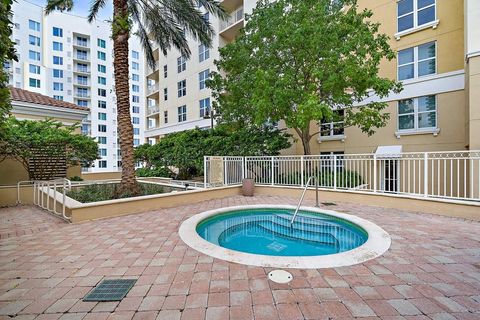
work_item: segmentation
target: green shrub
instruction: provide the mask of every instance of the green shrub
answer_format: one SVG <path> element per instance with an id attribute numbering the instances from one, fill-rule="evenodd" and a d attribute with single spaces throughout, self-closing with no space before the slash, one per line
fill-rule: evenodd
<path id="1" fill-rule="evenodd" d="M 78 176 L 73 176 L 68 179 L 71 181 L 84 181 L 84 179 Z"/>
<path id="2" fill-rule="evenodd" d="M 336 177 L 336 184 L 338 188 L 353 188 L 363 184 L 363 179 L 360 174 L 354 171 L 348 170 L 337 170 Z M 334 186 L 334 172 L 331 170 L 324 170 L 319 172 L 314 169 L 315 175 L 318 179 L 319 186 Z M 276 183 L 285 183 L 301 185 L 301 172 L 294 172 L 289 174 L 284 174 L 276 175 L 279 177 Z M 304 182 L 305 184 L 310 176 L 304 175 Z M 313 185 L 316 183 L 312 180 L 311 184 Z"/>
<path id="3" fill-rule="evenodd" d="M 151 168 L 138 168 L 136 171 L 136 175 L 139 177 L 160 177 L 173 178 L 174 175 L 172 171 L 165 167 L 158 167 L 150 169 Z"/>
<path id="4" fill-rule="evenodd" d="M 91 184 L 93 185 L 88 185 L 74 188 L 66 193 L 71 198 L 83 203 L 110 200 L 117 199 L 116 195 L 119 184 Z M 147 195 L 165 193 L 165 189 L 163 186 L 154 184 L 140 183 L 141 195 Z M 122 194 L 122 198 L 127 198 L 133 196 L 128 194 Z"/>

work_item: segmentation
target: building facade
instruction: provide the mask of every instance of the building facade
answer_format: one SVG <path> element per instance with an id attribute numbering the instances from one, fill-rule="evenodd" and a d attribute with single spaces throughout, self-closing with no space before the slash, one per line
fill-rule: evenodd
<path id="1" fill-rule="evenodd" d="M 19 61 L 6 64 L 10 74 L 10 84 L 14 87 L 31 91 L 88 108 L 90 114 L 82 123 L 82 132 L 98 139 L 100 159 L 95 162 L 94 167 L 84 170 L 92 172 L 105 172 L 118 171 L 121 166 L 121 158 L 117 134 L 116 106 L 114 89 L 113 60 L 113 43 L 110 38 L 111 29 L 110 24 L 104 21 L 96 21 L 89 23 L 86 18 L 65 13 L 55 12 L 47 16 L 42 7 L 22 0 L 13 3 L 13 19 L 14 25 L 12 37 L 16 44 Z M 144 86 L 145 79 L 143 54 L 138 40 L 133 36 L 130 41 L 130 54 L 129 58 L 131 95 L 131 114 L 134 130 L 134 144 L 138 145 L 144 142 L 145 105 Z"/>

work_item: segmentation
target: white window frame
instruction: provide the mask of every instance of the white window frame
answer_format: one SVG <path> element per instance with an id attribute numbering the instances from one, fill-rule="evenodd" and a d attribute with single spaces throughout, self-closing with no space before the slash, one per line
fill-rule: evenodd
<path id="1" fill-rule="evenodd" d="M 426 42 L 416 46 L 402 49 L 397 52 L 397 81 L 407 82 L 411 80 L 431 76 L 437 74 L 438 70 L 438 47 L 436 39 L 435 41 Z M 420 60 L 417 58 L 419 57 L 418 52 L 418 47 L 429 44 L 434 42 L 435 46 L 435 55 L 436 56 Z M 419 63 L 426 61 L 431 60 L 435 58 L 435 72 L 427 75 L 418 76 L 418 72 L 419 68 Z M 400 80 L 399 78 L 400 72 L 400 67 L 404 66 L 414 64 L 414 74 L 413 78 L 411 78 Z M 399 63 L 399 55 L 401 51 L 411 49 L 413 48 L 413 62 L 405 63 L 401 65 Z"/>
<path id="2" fill-rule="evenodd" d="M 183 105 L 177 108 L 177 113 L 178 119 L 177 119 L 179 123 L 181 122 L 185 122 L 187 119 L 187 110 L 186 105 Z"/>
<path id="3" fill-rule="evenodd" d="M 179 98 L 185 96 L 186 96 L 186 79 L 185 79 L 178 82 L 177 83 L 177 97 Z"/>
<path id="4" fill-rule="evenodd" d="M 401 0 L 397 0 L 396 7 L 396 27 L 397 33 L 393 36 L 395 36 L 396 40 L 400 40 L 401 36 L 402 36 L 431 27 L 435 30 L 439 23 L 437 13 L 437 1 L 435 0 L 433 4 L 424 7 L 419 10 L 418 7 L 418 0 L 413 0 L 413 11 L 404 14 L 399 17 L 398 10 L 398 4 Z M 418 25 L 418 12 L 432 7 L 436 8 L 435 9 L 435 15 L 434 20 L 420 25 Z M 408 14 L 413 14 L 413 27 L 400 31 L 398 29 L 398 20 L 403 17 L 410 15 Z"/>
<path id="5" fill-rule="evenodd" d="M 210 75 L 210 71 L 211 70 L 207 69 L 202 71 L 199 73 L 199 90 L 202 90 L 206 88 L 206 80 L 208 80 Z"/>
<path id="6" fill-rule="evenodd" d="M 164 111 L 164 123 L 167 124 L 168 122 L 168 111 Z"/>
<path id="7" fill-rule="evenodd" d="M 202 62 L 209 59 L 210 57 L 209 47 L 203 43 L 199 45 L 199 62 Z"/>
<path id="8" fill-rule="evenodd" d="M 180 73 L 186 70 L 186 62 L 187 60 L 185 56 L 183 55 L 177 58 L 177 73 Z"/>
<path id="9" fill-rule="evenodd" d="M 439 132 L 438 121 L 438 99 L 437 95 L 428 95 L 426 96 L 421 96 L 404 99 L 397 101 L 397 127 L 396 125 L 397 130 L 395 134 L 398 138 L 402 135 L 431 133 L 436 136 Z M 419 102 L 418 104 L 419 99 L 424 97 L 428 97 L 433 96 L 435 99 L 435 127 L 419 128 L 419 114 L 426 113 L 430 113 L 434 111 L 425 111 L 419 112 Z M 412 115 L 413 113 L 414 119 L 414 128 L 410 129 L 399 129 L 400 121 L 400 116 Z M 409 113 L 400 114 L 400 101 L 410 100 L 412 99 L 414 108 L 413 112 Z"/>
<path id="10" fill-rule="evenodd" d="M 210 115 L 211 104 L 211 100 L 210 97 L 209 97 L 199 100 L 199 114 L 201 118 L 205 117 L 209 115 Z M 208 105 L 206 105 L 206 103 L 208 100 Z"/>
<path id="11" fill-rule="evenodd" d="M 341 134 L 336 134 L 334 133 L 335 125 L 338 124 L 344 124 L 344 121 L 340 121 L 324 122 L 320 121 L 319 124 L 320 133 L 319 134 L 319 141 L 338 140 L 342 140 L 342 142 L 345 138 L 345 129 L 343 126 L 343 133 Z M 329 135 L 322 135 L 322 126 L 328 126 L 330 127 L 329 131 Z M 345 113 L 343 110 L 343 115 L 344 117 Z M 337 110 L 341 110 L 343 109 L 339 109 Z"/>

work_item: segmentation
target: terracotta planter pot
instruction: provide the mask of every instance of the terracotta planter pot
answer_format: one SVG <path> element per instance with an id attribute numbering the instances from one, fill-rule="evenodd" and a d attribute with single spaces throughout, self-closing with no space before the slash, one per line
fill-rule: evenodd
<path id="1" fill-rule="evenodd" d="M 254 194 L 254 190 L 255 184 L 254 179 L 243 179 L 242 182 L 242 192 L 243 196 L 253 196 Z"/>

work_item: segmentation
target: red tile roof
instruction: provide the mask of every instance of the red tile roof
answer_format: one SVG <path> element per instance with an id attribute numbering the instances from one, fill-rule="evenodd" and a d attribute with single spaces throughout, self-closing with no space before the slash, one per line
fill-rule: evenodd
<path id="1" fill-rule="evenodd" d="M 22 89 L 18 88 L 10 87 L 11 97 L 11 101 L 17 101 L 24 102 L 49 106 L 65 108 L 79 110 L 88 110 L 88 108 L 82 107 L 75 104 L 63 101 L 57 100 L 47 96 Z"/>

